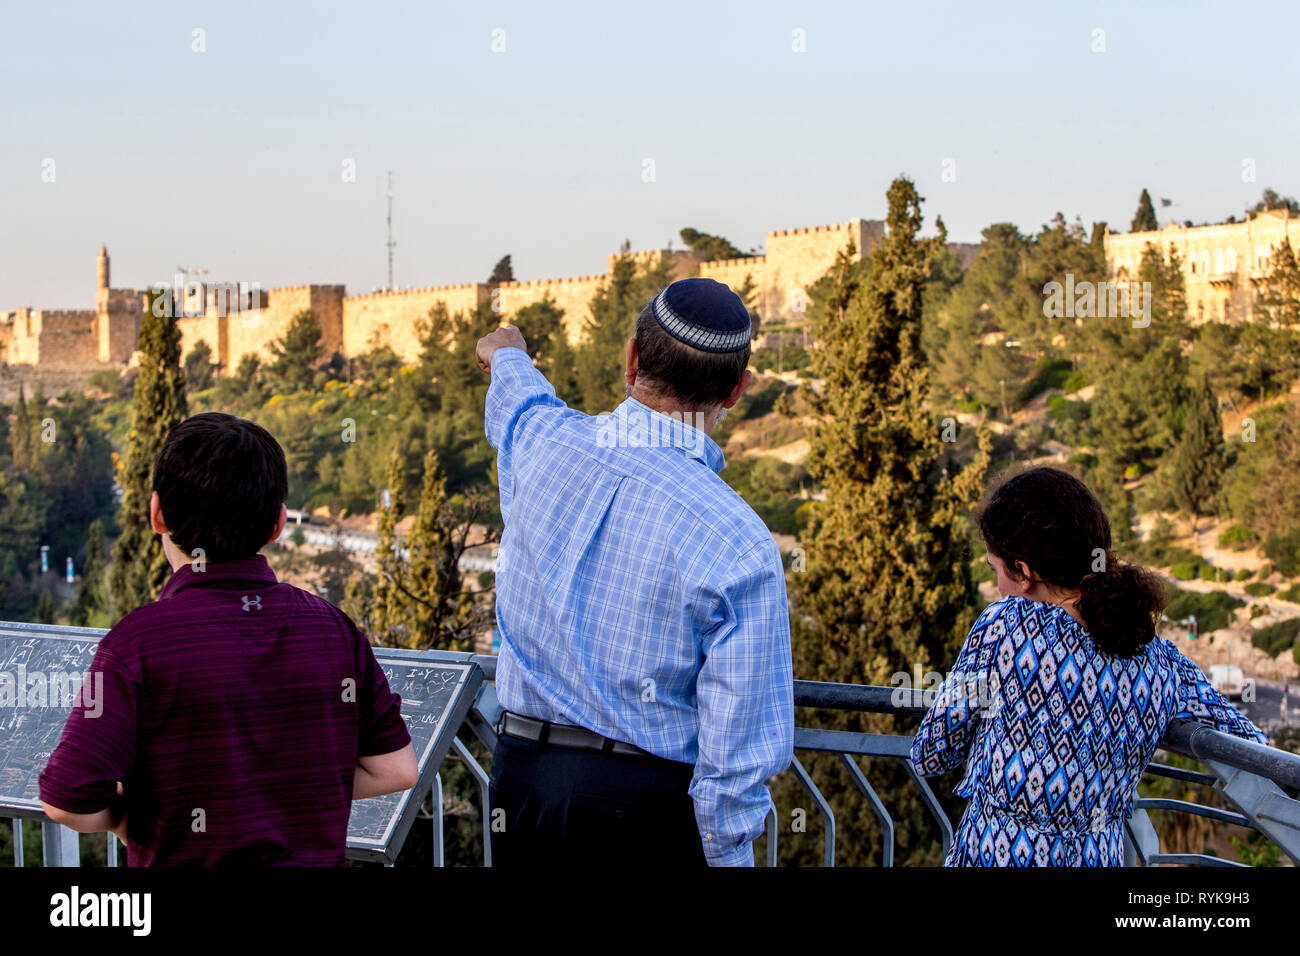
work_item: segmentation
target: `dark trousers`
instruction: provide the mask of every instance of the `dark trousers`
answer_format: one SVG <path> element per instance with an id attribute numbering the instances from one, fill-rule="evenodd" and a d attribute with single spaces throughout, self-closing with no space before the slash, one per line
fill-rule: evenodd
<path id="1" fill-rule="evenodd" d="M 588 752 L 543 745 L 501 734 L 493 757 L 490 782 L 492 865 L 508 867 L 598 866 L 677 867 L 706 865 L 689 789 L 694 769 L 691 765 L 653 757 Z"/>

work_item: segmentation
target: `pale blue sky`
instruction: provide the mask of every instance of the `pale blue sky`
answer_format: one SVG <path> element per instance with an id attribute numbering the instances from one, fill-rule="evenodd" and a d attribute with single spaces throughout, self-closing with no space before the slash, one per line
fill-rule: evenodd
<path id="1" fill-rule="evenodd" d="M 1 2 L 0 307 L 91 307 L 97 245 L 109 244 L 116 287 L 169 279 L 177 264 L 205 267 L 211 278 L 281 285 L 334 281 L 362 293 L 385 282 L 383 175 L 395 172 L 396 283 L 403 286 L 482 281 L 507 251 L 521 279 L 597 273 L 625 236 L 637 249 L 663 246 L 685 225 L 723 234 L 745 249 L 763 244 L 765 231 L 884 216 L 884 191 L 895 174 L 907 172 L 956 240 L 974 241 L 989 222 L 1009 220 L 1032 232 L 1058 211 L 1127 228 L 1142 186 L 1177 203 L 1160 216 L 1203 221 L 1240 213 L 1268 185 L 1287 195 L 1300 192 L 1294 44 L 1300 17 L 1287 3 L 843 3 L 777 2 L 288 4 L 215 2 L 40 4 Z M 193 29 L 205 30 L 206 53 L 191 52 Z M 357 182 L 342 182 L 343 160 L 356 160 Z M 795 29 L 806 31 L 806 53 L 791 51 Z M 505 53 L 491 50 L 495 28 L 504 29 Z M 55 182 L 41 182 L 45 159 L 54 159 Z M 1257 181 L 1242 182 L 1245 159 L 1254 160 Z M 655 183 L 641 180 L 646 158 L 655 162 Z M 1105 53 L 1091 52 L 1097 28 L 1104 30 Z M 955 160 L 956 182 L 941 178 L 948 158 Z"/>

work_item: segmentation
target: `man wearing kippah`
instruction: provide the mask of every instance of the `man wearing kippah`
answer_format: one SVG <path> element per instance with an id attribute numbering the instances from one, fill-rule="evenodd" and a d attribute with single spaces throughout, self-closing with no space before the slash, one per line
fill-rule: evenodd
<path id="1" fill-rule="evenodd" d="M 785 578 L 778 547 L 759 516 L 721 479 L 723 452 L 708 434 L 749 385 L 750 317 L 738 295 L 716 280 L 689 277 L 671 284 L 641 310 L 625 355 L 626 399 L 611 413 L 593 417 L 566 406 L 530 360 L 520 331 L 507 325 L 478 340 L 476 359 L 492 375 L 484 413 L 487 438 L 496 451 L 503 531 L 498 560 L 496 616 L 501 645 L 495 688 L 504 710 L 492 764 L 490 801 L 505 817 L 491 835 L 495 865 L 753 865 L 752 841 L 761 833 L 772 802 L 764 782 L 791 764 L 793 735 L 793 680 Z"/>

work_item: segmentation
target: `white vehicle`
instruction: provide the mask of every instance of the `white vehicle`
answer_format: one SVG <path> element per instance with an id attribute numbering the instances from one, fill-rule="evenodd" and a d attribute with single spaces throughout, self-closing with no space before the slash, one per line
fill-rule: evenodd
<path id="1" fill-rule="evenodd" d="M 1217 664 L 1211 666 L 1209 675 L 1212 684 L 1221 694 L 1230 699 L 1241 699 L 1243 683 L 1243 671 L 1235 665 Z"/>

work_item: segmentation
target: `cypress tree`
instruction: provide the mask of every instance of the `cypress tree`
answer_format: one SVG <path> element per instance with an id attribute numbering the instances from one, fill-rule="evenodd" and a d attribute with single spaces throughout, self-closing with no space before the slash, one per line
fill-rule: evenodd
<path id="1" fill-rule="evenodd" d="M 485 616 L 475 604 L 472 595 L 464 591 L 458 565 L 469 523 L 461 527 L 447 506 L 446 479 L 433 449 L 426 454 L 421 494 L 411 529 L 399 545 L 395 529 L 407 512 L 402 489 L 404 459 L 400 447 L 394 446 L 387 467 L 388 498 L 379 511 L 376 570 L 369 596 L 364 593 L 364 581 L 351 580 L 346 603 L 360 625 L 380 644 L 418 649 L 470 650 L 475 629 L 486 624 Z"/>
<path id="2" fill-rule="evenodd" d="M 1140 197 L 1138 207 L 1131 225 L 1131 232 L 1139 232 L 1154 231 L 1159 228 L 1155 210 L 1148 190 L 1144 188 Z"/>
<path id="3" fill-rule="evenodd" d="M 49 590 L 42 590 L 39 596 L 35 612 L 35 622 L 42 624 L 56 624 L 56 608 L 53 596 Z"/>
<path id="4" fill-rule="evenodd" d="M 403 486 L 403 454 L 399 445 L 394 445 L 390 454 L 385 478 L 386 490 L 380 502 L 372 612 L 372 637 L 381 644 L 392 646 L 404 643 L 397 582 L 400 558 L 397 553 L 395 528 L 404 515 Z"/>
<path id="5" fill-rule="evenodd" d="M 1197 518 L 1215 512 L 1214 503 L 1226 465 L 1226 454 L 1219 404 L 1207 379 L 1203 376 L 1190 395 L 1185 414 L 1183 433 L 1175 449 L 1173 464 L 1173 490 L 1178 507 L 1190 516 L 1193 534 Z"/>
<path id="6" fill-rule="evenodd" d="M 472 596 L 464 591 L 458 563 L 461 551 L 454 533 L 456 521 L 448 512 L 444 476 L 435 451 L 430 449 L 425 456 L 422 489 L 415 520 L 406 541 L 409 554 L 409 573 L 402 587 L 411 604 L 415 640 L 411 646 L 449 650 L 471 650 L 473 635 L 471 628 L 476 618 Z"/>
<path id="7" fill-rule="evenodd" d="M 25 386 L 20 382 L 15 410 L 15 422 L 10 435 L 11 455 L 13 464 L 20 474 L 24 472 L 32 465 L 32 443 L 30 415 L 25 395 Z"/>
<path id="8" fill-rule="evenodd" d="M 70 623 L 76 626 L 96 626 L 104 615 L 103 579 L 105 571 L 104 542 L 102 521 L 97 519 L 89 525 L 82 575 L 82 584 L 70 613 Z"/>
<path id="9" fill-rule="evenodd" d="M 156 599 L 171 571 L 159 539 L 149 522 L 153 466 L 167 433 L 187 415 L 185 381 L 180 359 L 180 336 L 169 289 L 148 291 L 138 333 L 139 371 L 135 386 L 127 453 L 121 462 L 118 480 L 124 491 L 117 521 L 122 532 L 114 544 L 109 579 L 114 621 L 135 608 Z"/>
<path id="10" fill-rule="evenodd" d="M 813 371 L 824 382 L 820 393 L 806 391 L 816 421 L 809 431 L 808 469 L 823 484 L 826 502 L 814 511 L 805 538 L 806 572 L 792 574 L 791 599 L 795 677 L 806 680 L 888 684 L 893 673 L 948 668 L 975 616 L 977 595 L 970 574 L 965 514 L 978 498 L 987 467 L 988 437 L 981 431 L 973 463 L 957 471 L 940 422 L 928 409 L 928 369 L 920 346 L 923 294 L 935 256 L 944 248 L 946 234 L 920 241 L 921 201 L 911 181 L 899 177 L 889 188 L 888 235 L 872 252 L 870 272 L 862 280 L 841 261 L 843 284 L 832 292 L 814 325 Z M 839 762 L 820 754 L 807 765 L 836 810 L 840 860 L 864 863 L 879 832 L 869 807 Z M 899 838 L 918 860 L 934 836 L 932 827 L 919 823 L 923 812 L 915 790 L 894 761 L 873 782 L 895 818 Z M 826 712 L 815 715 L 815 726 L 846 730 L 898 731 L 891 717 Z M 785 857 L 816 861 L 821 843 L 809 833 L 781 843 Z M 786 805 L 809 807 L 808 797 L 785 779 L 780 790 Z"/>

